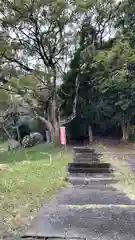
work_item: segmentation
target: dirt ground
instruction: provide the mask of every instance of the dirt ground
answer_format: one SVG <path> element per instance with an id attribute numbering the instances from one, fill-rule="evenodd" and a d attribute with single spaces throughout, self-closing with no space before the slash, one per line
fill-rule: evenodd
<path id="1" fill-rule="evenodd" d="M 108 156 L 109 155 L 114 158 L 121 162 L 123 161 L 127 161 L 128 166 L 134 173 L 135 171 L 135 143 L 129 142 L 126 143 L 122 142 L 123 141 L 109 139 L 99 138 L 93 143 L 93 147 L 97 150 L 96 151 L 104 154 L 104 156 Z"/>
<path id="2" fill-rule="evenodd" d="M 109 139 L 99 138 L 93 143 L 93 147 L 94 147 L 100 151 L 107 152 L 105 151 L 113 153 L 120 156 L 133 155 L 135 155 L 135 143 L 129 142 L 125 142 L 127 143 L 117 140 Z"/>

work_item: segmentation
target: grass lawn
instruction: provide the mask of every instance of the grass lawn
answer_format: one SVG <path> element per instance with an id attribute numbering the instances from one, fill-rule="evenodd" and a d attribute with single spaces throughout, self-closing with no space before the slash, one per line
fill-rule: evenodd
<path id="1" fill-rule="evenodd" d="M 51 198 L 54 193 L 59 189 L 65 185 L 64 178 L 66 174 L 67 165 L 70 160 L 72 156 L 70 152 L 64 152 L 60 153 L 62 149 L 51 145 L 42 144 L 35 147 L 29 149 L 19 150 L 15 152 L 5 152 L 0 150 L 0 237 L 14 233 L 14 234 L 24 229 L 26 225 L 28 225 L 35 215 L 44 200 Z M 47 154 L 51 154 L 51 163 L 50 158 Z"/>

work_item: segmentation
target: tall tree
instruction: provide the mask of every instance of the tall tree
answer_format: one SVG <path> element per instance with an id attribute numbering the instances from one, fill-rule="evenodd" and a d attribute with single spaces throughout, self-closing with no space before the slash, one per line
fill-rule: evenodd
<path id="1" fill-rule="evenodd" d="M 58 109 L 57 86 L 57 78 L 60 67 L 64 65 L 65 58 L 70 49 L 72 36 L 71 29 L 71 25 L 74 19 L 74 10 L 69 3 L 63 0 L 52 1 L 45 1 L 40 0 L 32 1 L 11 1 L 5 0 L 0 3 L 1 6 L 0 11 L 2 26 L 0 52 L 4 70 L 6 67 L 6 71 L 11 76 L 20 74 L 38 76 L 40 87 L 47 89 L 51 95 L 49 99 L 50 113 L 49 118 L 47 113 L 41 116 L 50 132 L 53 141 L 58 141 L 59 130 L 58 125 Z M 19 92 L 23 94 L 24 90 Z"/>
<path id="2" fill-rule="evenodd" d="M 97 80 L 97 69 L 94 64 L 94 59 L 98 51 L 99 51 L 105 46 L 104 39 L 107 32 L 109 38 L 109 30 L 112 25 L 112 19 L 114 19 L 116 6 L 113 1 L 105 0 L 103 1 L 94 3 L 91 9 L 86 9 L 84 15 L 79 34 L 80 39 L 79 40 L 78 48 L 75 53 L 70 65 L 70 69 L 67 74 L 63 85 L 61 90 L 63 97 L 65 100 L 63 106 L 66 114 L 70 114 L 74 97 L 75 82 L 76 76 L 78 76 L 79 86 L 80 84 L 79 90 L 77 106 L 77 113 L 86 120 L 89 125 L 90 125 L 96 121 L 97 115 L 96 109 L 97 105 L 98 98 L 100 98 L 100 94 L 98 88 L 99 84 Z M 98 68 L 98 74 L 100 74 L 100 78 L 103 78 L 103 71 L 99 72 Z M 71 91 L 69 95 L 69 91 Z"/>
<path id="3" fill-rule="evenodd" d="M 100 85 L 99 85 L 102 96 L 102 100 L 106 102 L 108 106 L 112 107 L 113 118 L 117 119 L 117 123 L 121 125 L 123 136 L 123 140 L 127 140 L 129 137 L 129 127 L 134 117 L 135 105 L 134 97 L 135 83 L 133 76 L 133 72 L 128 68 L 134 63 L 135 59 L 135 54 L 128 41 L 120 36 L 115 43 L 111 49 L 105 52 L 101 51 L 101 52 L 97 54 L 96 61 L 98 64 L 97 69 L 101 68 L 103 70 L 104 68 L 104 77 L 100 81 Z"/>

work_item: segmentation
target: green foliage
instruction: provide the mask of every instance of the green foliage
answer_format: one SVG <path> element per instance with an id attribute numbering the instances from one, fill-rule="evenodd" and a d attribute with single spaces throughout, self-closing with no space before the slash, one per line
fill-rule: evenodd
<path id="1" fill-rule="evenodd" d="M 128 23 L 130 27 L 126 24 L 127 34 L 123 31 L 120 35 L 117 27 L 115 37 L 112 39 L 104 41 L 104 37 L 101 42 L 99 31 L 94 26 L 91 20 L 87 18 L 81 30 L 80 34 L 81 38 L 80 45 L 74 56 L 73 66 L 67 74 L 66 77 L 63 88 L 65 87 L 65 92 L 69 92 L 69 88 L 71 87 L 75 77 L 74 73 L 78 68 L 77 63 L 79 62 L 80 69 L 79 72 L 80 85 L 78 101 L 78 114 L 85 118 L 90 123 L 102 126 L 103 125 L 107 127 L 112 125 L 120 125 L 123 120 L 126 122 L 131 123 L 135 116 L 135 53 L 128 36 L 127 35 L 130 30 L 132 24 Z M 117 9 L 117 16 L 114 12 L 110 17 L 112 24 L 115 24 L 117 18 L 121 17 L 123 9 L 125 10 L 125 17 L 127 10 L 124 9 L 125 4 L 124 2 L 120 5 L 113 5 L 112 9 Z M 66 99 L 64 107 L 67 114 L 67 111 L 65 105 L 68 106 L 68 112 L 72 105 L 72 99 L 67 100 L 67 96 L 62 96 Z M 103 18 L 108 16 L 105 14 L 107 11 L 107 4 L 104 12 L 101 11 L 99 19 L 101 20 L 100 25 L 104 22 Z M 81 49 L 81 53 L 77 59 L 77 54 Z M 131 1 L 128 1 L 128 6 L 131 5 Z M 90 32 L 90 27 L 94 30 Z M 131 18 L 133 17 L 131 12 Z M 94 49 L 92 48 L 94 43 Z M 113 20 L 114 14 L 115 18 Z"/>
<path id="2" fill-rule="evenodd" d="M 59 75 L 60 70 L 63 70 L 67 64 L 66 60 L 71 52 L 73 39 L 72 35 L 76 34 L 72 31 L 71 26 L 76 20 L 77 13 L 75 10 L 74 2 L 60 0 L 56 1 L 55 0 L 47 1 L 40 0 L 32 1 L 15 1 L 5 0 L 0 3 L 1 36 L 2 35 L 1 41 L 0 54 L 2 61 L 2 67 L 3 69 L 7 68 L 9 70 L 4 72 L 8 80 L 8 83 L 13 91 L 20 95 L 31 107 L 36 117 L 44 118 L 44 124 L 48 125 L 48 130 L 51 131 L 51 136 L 55 135 L 52 131 L 57 131 L 56 127 L 58 119 L 59 105 L 61 105 L 60 101 L 58 101 L 58 96 L 56 83 L 57 75 Z"/>
<path id="3" fill-rule="evenodd" d="M 64 1 L 45 1 L 40 0 L 32 1 L 14 1 L 12 2 L 7 0 L 2 2 L 1 3 L 1 7 L 2 37 L 2 46 L 0 50 L 2 58 L 6 61 L 9 62 L 11 67 L 14 68 L 15 63 L 19 68 L 29 72 L 44 72 L 45 67 L 49 69 L 53 72 L 59 62 L 61 62 L 61 58 L 66 52 L 69 42 L 67 42 L 67 35 L 64 29 L 73 21 L 72 16 L 72 8 L 69 14 L 68 9 L 69 11 L 69 6 L 68 2 Z M 34 60 L 33 64 L 31 64 L 31 60 Z"/>
<path id="4" fill-rule="evenodd" d="M 135 4 L 133 0 L 119 2 L 109 0 L 96 1 L 66 1 L 62 0 L 54 1 L 44 1 L 40 0 L 32 1 L 10 1 L 4 0 L 1 4 L 2 35 L 0 51 L 2 64 L 0 68 L 8 69 L 12 76 L 10 83 L 12 90 L 17 91 L 30 105 L 36 113 L 48 118 L 53 122 L 52 116 L 47 114 L 52 112 L 52 102 L 55 96 L 55 112 L 54 116 L 58 115 L 59 110 L 62 116 L 69 116 L 72 114 L 76 92 L 76 79 L 78 79 L 78 84 L 79 88 L 76 109 L 77 118 L 83 118 L 87 122 L 91 124 L 110 125 L 114 124 L 119 125 L 123 122 L 130 123 L 134 121 L 135 115 L 135 58 L 134 43 L 135 35 L 134 16 Z M 65 60 L 72 52 L 72 57 L 69 66 L 66 66 L 68 70 L 64 75 L 64 82 L 60 88 L 56 88 L 56 77 L 58 72 L 66 65 Z M 104 120 L 105 124 L 101 124 Z M 73 31 L 71 29 L 72 25 Z"/>
<path id="5" fill-rule="evenodd" d="M 5 110 L 9 105 L 11 101 L 11 96 L 9 95 L 5 89 L 0 89 L 0 110 Z"/>
<path id="6" fill-rule="evenodd" d="M 32 131 L 31 132 L 30 122 L 26 121 L 24 121 L 22 122 L 17 124 L 15 128 L 14 126 L 12 129 L 12 133 L 14 137 L 18 142 L 19 138 L 18 140 L 18 134 L 17 129 L 18 127 L 20 140 L 21 142 L 25 136 L 30 134 Z"/>

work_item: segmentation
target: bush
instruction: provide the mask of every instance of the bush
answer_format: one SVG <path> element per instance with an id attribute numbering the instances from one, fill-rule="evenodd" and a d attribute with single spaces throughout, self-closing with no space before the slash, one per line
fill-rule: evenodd
<path id="1" fill-rule="evenodd" d="M 27 134 L 28 136 L 31 132 L 31 130 L 29 124 L 30 123 L 24 122 L 15 127 L 13 127 L 12 131 L 12 135 L 14 138 L 14 139 L 18 141 L 18 137 L 17 128 L 17 126 L 19 131 L 20 137 L 20 139 L 21 143 L 23 139 Z"/>

